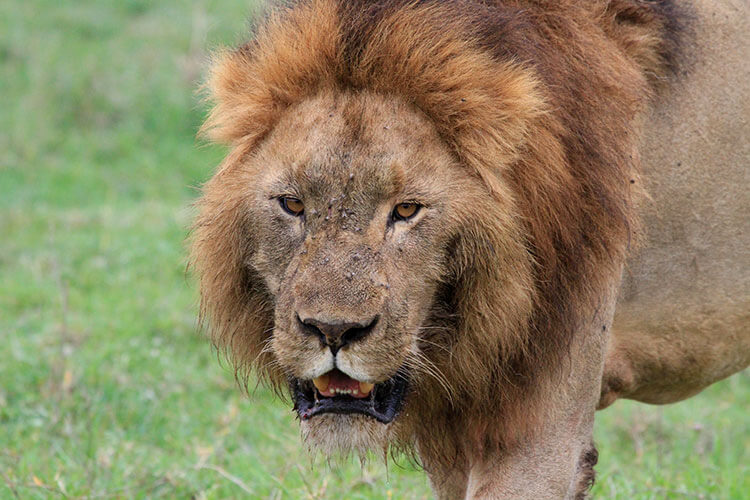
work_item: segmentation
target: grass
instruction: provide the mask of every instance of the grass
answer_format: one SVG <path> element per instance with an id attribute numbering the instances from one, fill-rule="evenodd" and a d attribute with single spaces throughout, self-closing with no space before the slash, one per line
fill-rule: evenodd
<path id="1" fill-rule="evenodd" d="M 224 151 L 196 143 L 194 135 L 205 111 L 195 94 L 211 46 L 241 41 L 252 4 L 227 0 L 155 2 L 140 0 L 55 2 L 50 0 L 0 2 L 0 214 L 0 477 L 0 498 L 167 498 L 350 499 L 431 498 L 426 478 L 407 464 L 346 463 L 329 468 L 319 459 L 315 464 L 302 450 L 295 421 L 289 407 L 261 388 L 249 399 L 237 389 L 230 369 L 222 364 L 195 328 L 196 288 L 185 272 L 184 244 L 196 187 L 207 178 Z M 746 499 L 750 490 L 750 376 L 745 373 L 715 385 L 686 403 L 660 408 L 620 402 L 599 416 L 595 435 L 601 452 L 595 496 L 610 499 Z"/>

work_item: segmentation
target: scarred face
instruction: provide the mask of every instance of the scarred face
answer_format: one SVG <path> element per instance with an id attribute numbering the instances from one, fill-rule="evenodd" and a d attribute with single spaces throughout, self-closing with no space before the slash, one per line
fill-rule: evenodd
<path id="1" fill-rule="evenodd" d="M 304 432 L 314 441 L 344 449 L 367 447 L 375 443 L 358 443 L 360 439 L 381 441 L 389 424 L 408 406 L 409 387 L 426 373 L 439 373 L 424 354 L 425 343 L 431 342 L 429 331 L 438 285 L 447 279 L 451 238 L 459 231 L 461 206 L 466 200 L 456 194 L 482 190 L 480 184 L 463 174 L 426 120 L 406 104 L 372 94 L 323 95 L 290 108 L 255 153 L 240 168 L 241 183 L 247 183 L 246 216 L 256 247 L 245 264 L 261 277 L 273 301 L 273 330 L 268 343 L 275 362 L 287 377 Z"/>

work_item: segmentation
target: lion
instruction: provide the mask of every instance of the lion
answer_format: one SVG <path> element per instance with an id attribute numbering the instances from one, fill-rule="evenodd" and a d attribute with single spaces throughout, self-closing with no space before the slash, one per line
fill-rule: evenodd
<path id="1" fill-rule="evenodd" d="M 247 44 L 217 53 L 207 85 L 214 106 L 202 130 L 213 140 L 230 146 L 228 155 L 202 190 L 191 243 L 191 261 L 199 281 L 202 313 L 214 344 L 231 359 L 241 381 L 253 374 L 293 402 L 307 446 L 327 454 L 406 452 L 419 461 L 439 499 L 584 498 L 592 484 L 597 452 L 591 439 L 595 411 L 623 397 L 656 404 L 679 401 L 750 363 L 750 230 L 748 226 L 749 90 L 750 7 L 727 1 L 558 0 L 432 1 L 300 0 L 272 8 Z"/>

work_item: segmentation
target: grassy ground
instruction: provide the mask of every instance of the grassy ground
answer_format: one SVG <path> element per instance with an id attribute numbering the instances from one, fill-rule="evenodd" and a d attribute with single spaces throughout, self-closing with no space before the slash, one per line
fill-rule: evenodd
<path id="1" fill-rule="evenodd" d="M 144 0 L 13 1 L 0 4 L 0 269 L 0 498 L 165 498 L 352 499 L 431 498 L 425 477 L 408 466 L 348 463 L 330 470 L 320 461 L 314 466 L 301 450 L 295 422 L 289 408 L 261 389 L 248 400 L 236 388 L 230 371 L 221 365 L 195 328 L 195 287 L 185 275 L 184 242 L 196 185 L 207 178 L 223 151 L 195 143 L 194 135 L 204 111 L 194 93 L 211 46 L 239 41 L 251 3 L 225 0 L 151 2 Z M 746 373 L 716 385 L 688 402 L 664 409 L 621 403 L 599 415 L 596 434 L 601 453 L 596 496 L 615 499 L 708 498 L 735 499 L 750 498 L 750 376 Z"/>

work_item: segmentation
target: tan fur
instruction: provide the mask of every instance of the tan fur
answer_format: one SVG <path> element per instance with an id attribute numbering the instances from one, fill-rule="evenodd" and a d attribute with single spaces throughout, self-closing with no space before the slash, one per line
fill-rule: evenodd
<path id="1" fill-rule="evenodd" d="M 603 379 L 601 408 L 622 397 L 653 403 L 669 403 L 689 397 L 710 384 L 746 367 L 750 361 L 750 216 L 749 176 L 750 142 L 750 66 L 746 60 L 750 49 L 750 7 L 738 2 L 695 2 L 689 67 L 684 78 L 663 95 L 652 112 L 644 139 L 645 177 L 651 200 L 642 207 L 647 231 L 642 250 L 632 257 L 626 270 L 607 358 L 607 369 Z"/>
<path id="2" fill-rule="evenodd" d="M 378 383 L 405 369 L 412 380 L 403 412 L 388 426 L 364 417 L 324 415 L 301 423 L 307 443 L 328 453 L 394 448 L 417 452 L 441 498 L 555 498 L 582 497 L 593 478 L 591 432 L 620 274 L 627 250 L 639 239 L 640 222 L 635 210 L 641 197 L 640 150 L 644 114 L 672 68 L 677 67 L 680 17 L 669 2 L 654 4 L 632 1 L 382 2 L 310 0 L 273 10 L 249 44 L 217 55 L 208 86 L 215 105 L 203 131 L 232 150 L 203 191 L 192 242 L 192 262 L 200 279 L 202 316 L 208 320 L 214 343 L 232 359 L 242 380 L 252 369 L 282 393 L 289 377 L 308 380 L 332 368 L 332 354 L 298 328 L 299 313 L 352 322 L 380 318 L 373 333 L 336 354 L 336 362 L 360 380 Z M 640 380 L 628 341 L 629 337 L 614 333 L 605 380 Z M 425 206 L 412 223 L 388 225 L 393 205 L 414 200 Z M 305 219 L 294 219 L 280 209 L 276 197 L 289 194 L 305 201 Z M 747 315 L 741 304 L 735 317 L 739 325 Z M 618 396 L 639 397 L 636 389 Z M 742 359 L 721 375 L 741 367 Z"/>

